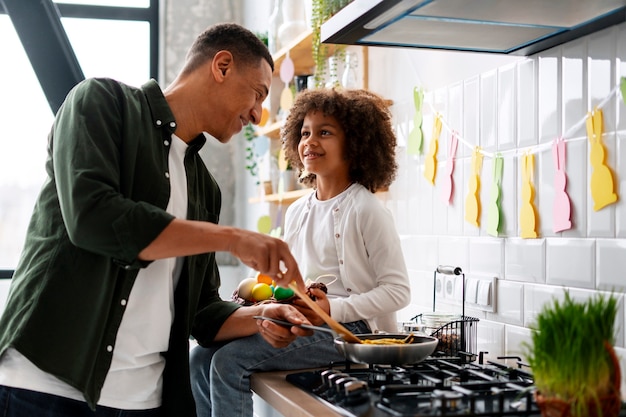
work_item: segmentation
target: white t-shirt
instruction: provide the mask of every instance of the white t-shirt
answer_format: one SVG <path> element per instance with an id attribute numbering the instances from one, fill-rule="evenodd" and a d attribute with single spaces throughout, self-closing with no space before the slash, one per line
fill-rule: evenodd
<path id="1" fill-rule="evenodd" d="M 167 351 L 171 324 L 174 318 L 174 290 L 178 281 L 182 264 L 182 258 L 167 258 L 152 262 L 147 268 L 141 270 L 131 291 L 123 318 L 119 327 L 110 368 L 105 381 L 98 404 L 119 409 L 135 410 L 155 408 L 161 406 L 162 388 L 162 373 L 166 362 L 161 353 Z M 84 401 L 82 393 L 48 373 L 43 372 L 15 349 L 9 348 L 0 361 L 0 384 L 3 385 L 43 392 Z M 168 160 L 171 191 L 170 199 L 166 211 L 178 218 L 187 218 L 187 179 L 184 167 L 184 160 L 187 144 L 173 134 Z"/>

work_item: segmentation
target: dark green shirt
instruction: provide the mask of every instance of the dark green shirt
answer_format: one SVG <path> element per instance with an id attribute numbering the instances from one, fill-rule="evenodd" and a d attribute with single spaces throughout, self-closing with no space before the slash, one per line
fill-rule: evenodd
<path id="1" fill-rule="evenodd" d="M 160 88 L 154 80 L 137 89 L 109 79 L 89 79 L 75 86 L 58 112 L 50 135 L 46 166 L 47 178 L 36 203 L 28 230 L 24 249 L 14 275 L 5 311 L 0 320 L 0 353 L 11 345 L 42 369 L 81 391 L 92 408 L 97 403 L 111 361 L 117 333 L 129 295 L 139 269 L 148 265 L 136 257 L 174 218 L 165 211 L 170 195 L 168 164 L 171 136 L 176 128 L 176 122 Z M 164 370 L 163 405 L 168 417 L 196 416 L 189 383 L 188 344 L 190 333 L 202 344 L 209 344 L 224 321 L 239 306 L 220 299 L 218 292 L 220 281 L 214 253 L 187 257 L 175 293 L 175 314 Z M 217 223 L 221 204 L 220 189 L 197 153 L 207 140 L 201 135 L 190 143 L 184 161 L 188 185 L 188 218 Z"/>

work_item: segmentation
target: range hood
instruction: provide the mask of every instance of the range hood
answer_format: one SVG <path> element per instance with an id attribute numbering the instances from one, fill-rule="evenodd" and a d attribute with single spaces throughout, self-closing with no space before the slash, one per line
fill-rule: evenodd
<path id="1" fill-rule="evenodd" d="M 325 43 L 356 45 L 424 48 L 519 55 L 530 55 L 616 24 L 626 21 L 626 0 L 354 0 L 324 23 L 321 28 L 321 40 Z"/>

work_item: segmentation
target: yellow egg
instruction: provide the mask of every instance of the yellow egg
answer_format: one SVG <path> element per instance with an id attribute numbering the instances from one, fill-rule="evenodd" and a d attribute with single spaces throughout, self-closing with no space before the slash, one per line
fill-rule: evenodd
<path id="1" fill-rule="evenodd" d="M 252 291 L 253 287 L 259 282 L 254 278 L 246 278 L 239 283 L 238 289 L 238 293 L 239 297 L 248 300 L 253 300 Z"/>
<path id="2" fill-rule="evenodd" d="M 273 293 L 271 288 L 268 284 L 262 283 L 257 283 L 252 289 L 252 297 L 257 301 L 263 301 L 268 299 L 272 297 Z"/>
<path id="3" fill-rule="evenodd" d="M 259 283 L 263 283 L 268 285 L 272 285 L 273 283 L 273 279 L 269 276 L 264 274 L 258 273 L 257 278 L 257 282 Z"/>

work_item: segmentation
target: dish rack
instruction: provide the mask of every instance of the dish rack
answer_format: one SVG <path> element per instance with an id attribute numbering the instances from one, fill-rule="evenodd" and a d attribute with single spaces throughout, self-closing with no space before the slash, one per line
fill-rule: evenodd
<path id="1" fill-rule="evenodd" d="M 435 269 L 433 279 L 434 283 L 433 294 L 433 314 L 423 313 L 419 314 L 411 319 L 417 323 L 421 322 L 425 326 L 423 331 L 440 340 L 436 350 L 440 354 L 446 356 L 457 356 L 461 353 L 468 353 L 473 355 L 477 355 L 477 325 L 480 319 L 465 315 L 465 276 L 460 267 L 439 266 Z M 462 312 L 461 316 L 450 314 L 437 315 L 436 310 L 436 281 L 437 273 L 448 275 L 460 275 L 462 280 Z"/>

